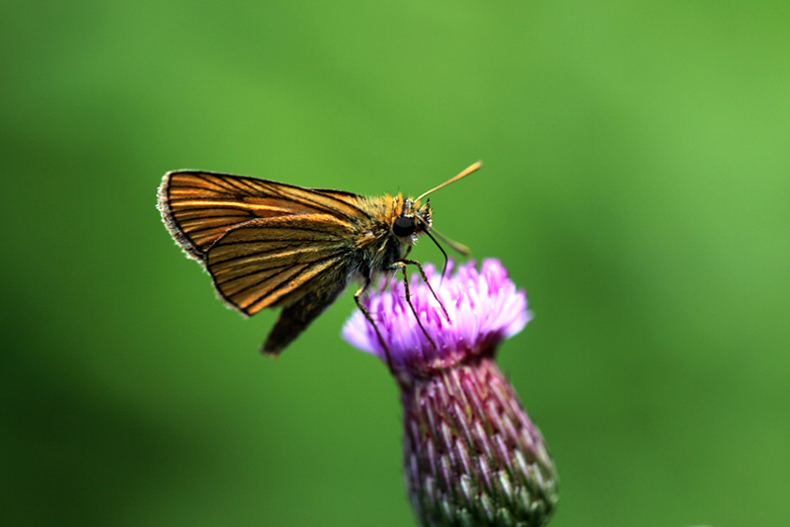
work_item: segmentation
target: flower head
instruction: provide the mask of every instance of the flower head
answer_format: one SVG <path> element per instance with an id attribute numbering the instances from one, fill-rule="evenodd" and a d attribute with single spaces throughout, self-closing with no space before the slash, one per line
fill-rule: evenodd
<path id="1" fill-rule="evenodd" d="M 386 361 L 389 352 L 392 371 L 398 381 L 404 413 L 404 472 L 412 507 L 423 526 L 536 526 L 545 524 L 555 509 L 558 497 L 556 471 L 541 434 L 530 420 L 512 387 L 494 361 L 496 347 L 502 340 L 519 332 L 530 319 L 525 292 L 516 289 L 500 262 L 486 259 L 479 272 L 472 263 L 459 266 L 454 275 L 441 281 L 433 267 L 425 266 L 426 275 L 447 311 L 446 315 L 426 284 L 414 277 L 409 288 L 410 299 L 422 328 L 408 304 L 405 285 L 399 282 L 388 292 L 380 292 L 366 299 L 363 305 L 372 315 L 381 336 L 361 312 L 355 312 L 343 328 L 343 335 L 351 344 Z"/>
<path id="2" fill-rule="evenodd" d="M 371 314 L 388 348 L 395 368 L 403 368 L 415 375 L 448 367 L 471 356 L 493 355 L 496 347 L 501 341 L 520 332 L 531 318 L 531 314 L 527 309 L 526 293 L 517 289 L 499 260 L 486 259 L 478 272 L 473 261 L 458 267 L 454 275 L 441 279 L 431 264 L 425 266 L 425 273 L 447 312 L 447 317 L 427 285 L 415 275 L 410 284 L 410 297 L 425 332 L 421 328 L 409 306 L 404 283 L 399 281 L 390 292 L 382 292 L 364 299 L 362 304 Z M 361 311 L 356 311 L 343 328 L 343 337 L 353 345 L 386 361 L 386 353 L 374 327 L 367 320 Z"/>

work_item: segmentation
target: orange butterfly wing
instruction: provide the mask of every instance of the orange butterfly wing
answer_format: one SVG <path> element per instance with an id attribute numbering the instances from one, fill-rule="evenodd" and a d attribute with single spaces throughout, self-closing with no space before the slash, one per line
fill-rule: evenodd
<path id="1" fill-rule="evenodd" d="M 168 230 L 189 256 L 201 262 L 212 277 L 219 296 L 231 306 L 249 316 L 267 307 L 294 304 L 312 292 L 318 301 L 331 302 L 345 286 L 350 270 L 348 255 L 356 248 L 357 237 L 373 219 L 364 209 L 366 198 L 348 192 L 305 188 L 259 179 L 198 171 L 177 171 L 166 174 L 160 187 L 158 206 Z"/>

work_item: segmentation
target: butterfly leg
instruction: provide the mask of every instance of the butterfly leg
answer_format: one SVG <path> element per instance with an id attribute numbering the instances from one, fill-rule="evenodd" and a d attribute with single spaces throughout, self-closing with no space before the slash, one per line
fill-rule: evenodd
<path id="1" fill-rule="evenodd" d="M 449 315 L 443 303 L 433 289 L 423 268 L 419 261 L 405 259 L 395 263 L 403 266 L 404 282 L 406 286 L 407 298 L 411 307 L 411 302 L 408 293 L 408 281 L 405 266 L 408 264 L 415 265 L 418 269 L 423 280 L 429 289 L 432 295 L 437 301 L 441 307 L 444 314 L 448 321 L 451 322 Z M 412 309 L 414 312 L 414 308 L 412 305 Z"/>
<path id="2" fill-rule="evenodd" d="M 388 367 L 391 372 L 394 373 L 393 365 L 389 349 L 378 328 L 376 323 L 371 314 L 363 305 L 361 302 L 361 297 L 370 285 L 371 279 L 367 277 L 364 284 L 354 295 L 354 299 L 358 307 L 368 321 L 373 327 L 382 346 L 385 352 Z"/>
<path id="3" fill-rule="evenodd" d="M 406 301 L 410 307 L 420 328 L 425 336 L 435 349 L 439 348 L 424 327 L 414 306 L 411 300 L 410 288 L 409 287 L 408 275 L 406 269 L 406 265 L 409 263 L 419 263 L 415 261 L 404 260 L 393 263 L 393 266 L 398 266 L 402 268 Z M 428 283 L 426 279 L 426 283 Z"/>

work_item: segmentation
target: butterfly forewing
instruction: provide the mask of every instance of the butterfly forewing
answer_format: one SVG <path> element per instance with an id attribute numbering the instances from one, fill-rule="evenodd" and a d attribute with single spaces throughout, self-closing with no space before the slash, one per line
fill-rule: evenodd
<path id="1" fill-rule="evenodd" d="M 348 272 L 344 257 L 357 246 L 355 241 L 362 224 L 372 220 L 364 208 L 366 199 L 348 192 L 304 188 L 259 179 L 197 171 L 178 171 L 166 174 L 159 195 L 159 206 L 168 229 L 189 255 L 203 264 L 211 275 L 218 293 L 228 304 L 247 315 L 251 315 L 267 307 L 298 302 L 312 288 L 320 287 L 322 280 L 339 281 L 344 287 Z"/>
<path id="2" fill-rule="evenodd" d="M 178 171 L 167 174 L 160 189 L 159 206 L 169 230 L 191 257 L 202 261 L 207 250 L 230 229 L 252 219 L 259 218 L 272 218 L 297 215 L 326 214 L 345 220 L 371 219 L 359 204 L 365 199 L 353 193 L 308 189 L 280 183 L 238 176 L 194 171 Z"/>

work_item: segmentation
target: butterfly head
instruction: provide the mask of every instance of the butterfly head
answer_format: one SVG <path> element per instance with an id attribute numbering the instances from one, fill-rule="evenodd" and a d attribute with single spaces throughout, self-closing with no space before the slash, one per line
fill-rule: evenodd
<path id="1" fill-rule="evenodd" d="M 413 241 L 417 237 L 427 232 L 431 225 L 431 215 L 430 202 L 428 199 L 425 204 L 421 205 L 418 200 L 404 199 L 400 214 L 395 219 L 392 224 L 391 229 L 392 234 L 401 239 L 405 239 Z"/>

